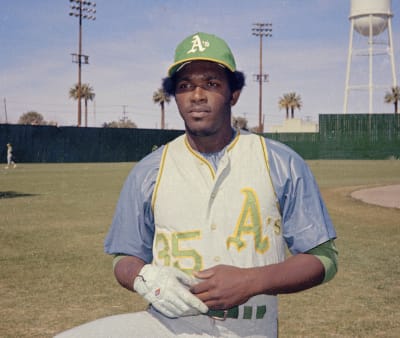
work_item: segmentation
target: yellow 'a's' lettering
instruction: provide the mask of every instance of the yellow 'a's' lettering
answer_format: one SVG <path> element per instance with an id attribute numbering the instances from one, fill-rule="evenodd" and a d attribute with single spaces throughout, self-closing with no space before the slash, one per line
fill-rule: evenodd
<path id="1" fill-rule="evenodd" d="M 247 234 L 253 234 L 254 240 L 255 250 L 260 253 L 263 253 L 269 249 L 269 241 L 268 236 L 262 237 L 262 226 L 259 203 L 256 192 L 250 188 L 243 188 L 241 191 L 245 196 L 241 212 L 237 221 L 233 235 L 228 237 L 227 242 L 228 249 L 232 243 L 238 248 L 236 249 L 241 250 L 247 246 L 246 241 L 242 239 L 242 235 Z"/>

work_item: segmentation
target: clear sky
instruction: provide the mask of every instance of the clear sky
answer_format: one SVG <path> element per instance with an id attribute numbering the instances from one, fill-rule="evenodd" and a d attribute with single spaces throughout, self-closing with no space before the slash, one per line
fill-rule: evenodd
<path id="1" fill-rule="evenodd" d="M 142 128 L 160 127 L 160 107 L 152 102 L 153 92 L 158 89 L 169 65 L 172 61 L 176 45 L 185 37 L 198 31 L 213 33 L 225 39 L 233 50 L 238 68 L 246 74 L 247 84 L 238 103 L 233 110 L 234 115 L 247 117 L 250 128 L 258 124 L 258 85 L 252 77 L 258 72 L 259 58 L 259 39 L 250 33 L 254 22 L 270 22 L 273 26 L 272 37 L 264 38 L 263 59 L 264 72 L 269 74 L 269 82 L 263 85 L 263 108 L 266 126 L 281 124 L 286 113 L 278 108 L 279 96 L 294 91 L 302 97 L 303 106 L 296 117 L 318 121 L 318 113 L 342 113 L 343 106 L 350 24 L 350 0 L 113 0 L 97 0 L 96 21 L 83 21 L 83 54 L 89 55 L 89 65 L 83 65 L 82 82 L 92 86 L 96 95 L 94 103 L 89 103 L 89 126 L 100 126 L 105 122 L 121 119 L 124 115 Z M 71 55 L 78 52 L 78 18 L 68 16 L 70 9 L 70 0 L 0 0 L 0 123 L 4 123 L 6 114 L 10 123 L 15 123 L 22 114 L 32 110 L 41 113 L 47 121 L 56 121 L 60 125 L 77 125 L 77 103 L 68 96 L 69 89 L 78 81 L 78 68 Z M 392 11 L 394 15 L 392 21 L 396 66 L 398 75 L 400 56 L 400 0 L 392 0 Z M 171 101 L 166 107 L 166 123 L 168 128 L 183 128 L 175 103 Z M 349 113 L 368 113 L 367 98 L 349 101 Z M 383 103 L 384 91 L 376 101 L 376 112 L 391 113 L 394 106 Z M 383 58 L 376 66 L 384 74 L 390 63 Z M 389 86 L 392 81 L 386 77 Z"/>

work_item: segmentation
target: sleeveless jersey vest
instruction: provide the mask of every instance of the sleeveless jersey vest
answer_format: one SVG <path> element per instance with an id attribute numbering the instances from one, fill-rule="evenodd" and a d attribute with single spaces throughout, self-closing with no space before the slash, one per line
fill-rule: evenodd
<path id="1" fill-rule="evenodd" d="M 269 173 L 267 149 L 263 138 L 249 133 L 239 133 L 227 148 L 218 165 L 217 173 L 208 161 L 190 147 L 184 135 L 167 144 L 164 149 L 152 201 L 155 223 L 155 234 L 153 246 L 154 264 L 172 266 L 176 267 L 190 274 L 194 271 L 205 269 L 218 264 L 233 265 L 239 267 L 249 267 L 262 266 L 283 261 L 285 256 L 285 246 L 281 230 L 281 216 Z M 250 299 L 245 305 L 266 305 L 271 317 L 277 316 L 277 302 L 275 296 L 258 295 Z"/>

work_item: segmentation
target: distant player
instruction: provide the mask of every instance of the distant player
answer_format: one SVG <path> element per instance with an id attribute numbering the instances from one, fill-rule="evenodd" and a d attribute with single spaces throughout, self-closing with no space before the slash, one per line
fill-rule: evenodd
<path id="1" fill-rule="evenodd" d="M 13 152 L 12 145 L 9 143 L 7 143 L 7 166 L 4 168 L 7 169 L 11 166 L 13 166 L 13 168 L 16 168 L 16 163 L 14 162 L 13 155 L 12 150 Z"/>
<path id="2" fill-rule="evenodd" d="M 244 74 L 236 70 L 235 61 L 230 49 L 222 39 L 206 33 L 197 33 L 186 38 L 176 49 L 175 60 L 168 70 L 168 76 L 163 83 L 165 91 L 174 96 L 181 116 L 185 124 L 185 134 L 153 152 L 135 166 L 126 181 L 121 193 L 111 228 L 105 241 L 105 252 L 114 255 L 114 274 L 122 286 L 143 296 L 151 305 L 148 311 L 105 318 L 68 331 L 65 336 L 128 337 L 276 337 L 278 332 L 278 316 L 277 295 L 304 290 L 330 280 L 337 272 L 337 251 L 334 245 L 335 231 L 312 174 L 302 158 L 283 144 L 231 127 L 231 108 L 238 100 L 244 84 Z M 287 246 L 292 254 L 289 258 L 284 257 Z"/>

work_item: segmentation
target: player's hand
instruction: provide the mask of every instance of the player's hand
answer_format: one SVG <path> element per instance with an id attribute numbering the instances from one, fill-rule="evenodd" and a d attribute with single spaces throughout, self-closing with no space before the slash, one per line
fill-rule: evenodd
<path id="1" fill-rule="evenodd" d="M 189 290 L 198 297 L 211 309 L 228 309 L 234 306 L 239 305 L 244 303 L 252 296 L 251 291 L 251 286 L 248 278 L 247 269 L 240 268 L 226 265 L 218 265 L 214 267 L 194 273 L 194 276 L 201 281 L 197 284 L 193 285 Z"/>
<path id="2" fill-rule="evenodd" d="M 208 307 L 197 297 L 190 292 L 189 288 L 196 283 L 196 280 L 178 269 L 172 267 L 156 266 L 147 264 L 141 270 L 139 274 L 134 281 L 134 290 L 145 298 L 157 310 L 166 316 L 172 318 L 184 316 L 197 315 L 208 312 Z"/>

